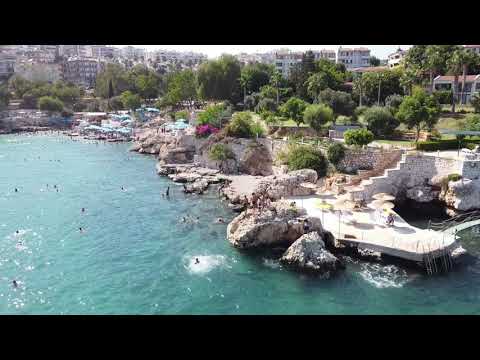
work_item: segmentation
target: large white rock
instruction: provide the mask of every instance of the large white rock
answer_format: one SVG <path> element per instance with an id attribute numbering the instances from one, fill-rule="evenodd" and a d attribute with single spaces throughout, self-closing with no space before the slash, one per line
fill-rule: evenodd
<path id="1" fill-rule="evenodd" d="M 332 254 L 325 249 L 325 245 L 319 234 L 316 232 L 310 232 L 310 233 L 303 235 L 292 244 L 286 251 L 280 260 L 283 263 L 302 271 L 317 273 L 328 276 L 339 269 L 344 268 L 343 264 Z"/>
<path id="2" fill-rule="evenodd" d="M 467 179 L 463 179 L 455 182 L 449 182 L 448 190 L 445 196 L 445 200 L 446 204 L 458 210 L 465 211 L 477 209 L 480 209 L 480 179 L 474 180 Z"/>
<path id="3" fill-rule="evenodd" d="M 302 219 L 306 218 L 309 222 L 312 231 L 324 232 L 323 231 L 319 218 L 307 217 L 304 209 L 292 207 L 288 201 L 279 201 L 272 204 L 271 210 L 266 210 L 262 212 L 255 212 L 248 210 L 242 213 L 234 219 L 227 227 L 227 237 L 231 244 L 239 248 L 250 248 L 289 245 L 304 234 L 303 224 Z"/>

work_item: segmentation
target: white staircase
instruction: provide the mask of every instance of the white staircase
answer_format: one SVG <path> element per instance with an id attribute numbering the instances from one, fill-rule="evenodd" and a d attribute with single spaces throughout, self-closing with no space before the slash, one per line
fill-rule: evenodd
<path id="1" fill-rule="evenodd" d="M 379 192 L 392 192 L 392 176 L 396 175 L 404 168 L 406 161 L 407 154 L 404 152 L 401 156 L 400 160 L 394 168 L 389 168 L 385 170 L 383 175 L 379 176 L 374 176 L 367 179 L 362 180 L 358 186 L 350 187 L 349 191 L 352 200 L 370 200 L 372 195 Z"/>

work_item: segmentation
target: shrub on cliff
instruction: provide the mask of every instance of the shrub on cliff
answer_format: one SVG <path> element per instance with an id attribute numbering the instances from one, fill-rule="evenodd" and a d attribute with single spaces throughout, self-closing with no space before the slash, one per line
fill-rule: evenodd
<path id="1" fill-rule="evenodd" d="M 200 125 L 204 125 L 209 124 L 215 127 L 220 128 L 224 119 L 231 117 L 231 108 L 223 104 L 218 104 L 216 105 L 211 105 L 206 108 L 203 112 L 198 115 L 197 123 Z"/>
<path id="2" fill-rule="evenodd" d="M 374 134 L 370 131 L 364 128 L 360 128 L 362 129 L 355 129 L 347 130 L 344 134 L 345 143 L 348 145 L 362 146 L 368 144 L 374 140 Z"/>
<path id="3" fill-rule="evenodd" d="M 291 147 L 286 155 L 286 162 L 289 171 L 305 169 L 312 169 L 316 171 L 319 177 L 322 177 L 326 175 L 328 163 L 324 155 L 318 150 L 313 147 L 304 145 L 302 146 L 295 146 Z"/>
<path id="4" fill-rule="evenodd" d="M 235 155 L 231 148 L 227 145 L 220 143 L 215 143 L 211 148 L 209 152 L 209 157 L 211 160 L 218 161 L 225 161 L 229 159 L 235 159 Z"/>
<path id="5" fill-rule="evenodd" d="M 342 161 L 345 156 L 345 148 L 343 144 L 339 143 L 335 143 L 331 145 L 330 145 L 327 150 L 327 157 L 330 162 L 331 163 L 336 166 Z"/>
<path id="6" fill-rule="evenodd" d="M 230 136 L 240 138 L 252 138 L 258 135 L 259 137 L 264 136 L 265 130 L 262 125 L 254 121 L 250 112 L 238 112 L 233 115 L 232 119 L 226 128 L 227 136 Z"/>

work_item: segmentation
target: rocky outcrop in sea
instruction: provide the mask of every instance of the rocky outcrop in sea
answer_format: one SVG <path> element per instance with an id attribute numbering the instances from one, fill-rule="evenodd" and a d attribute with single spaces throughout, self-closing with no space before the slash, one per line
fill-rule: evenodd
<path id="1" fill-rule="evenodd" d="M 337 271 L 345 268 L 344 264 L 336 257 L 325 248 L 325 244 L 318 232 L 310 232 L 303 235 L 294 242 L 284 253 L 280 260 L 282 263 L 300 271 L 318 274 L 328 277 Z"/>

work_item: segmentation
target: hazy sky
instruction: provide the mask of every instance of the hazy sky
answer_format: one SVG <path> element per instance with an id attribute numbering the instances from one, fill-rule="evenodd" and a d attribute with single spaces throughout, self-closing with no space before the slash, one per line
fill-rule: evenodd
<path id="1" fill-rule="evenodd" d="M 294 51 L 316 50 L 323 49 L 332 49 L 336 51 L 340 45 L 133 45 L 136 47 L 143 48 L 150 50 L 160 49 L 182 51 L 190 51 L 199 52 L 205 54 L 211 58 L 217 57 L 223 53 L 236 54 L 243 52 L 247 53 L 264 52 L 282 48 L 288 48 Z M 344 47 L 366 47 L 372 50 L 371 54 L 379 58 L 384 59 L 391 53 L 395 51 L 400 46 L 403 50 L 412 46 L 410 45 L 341 45 Z M 127 46 L 125 45 L 114 45 L 120 47 Z"/>

